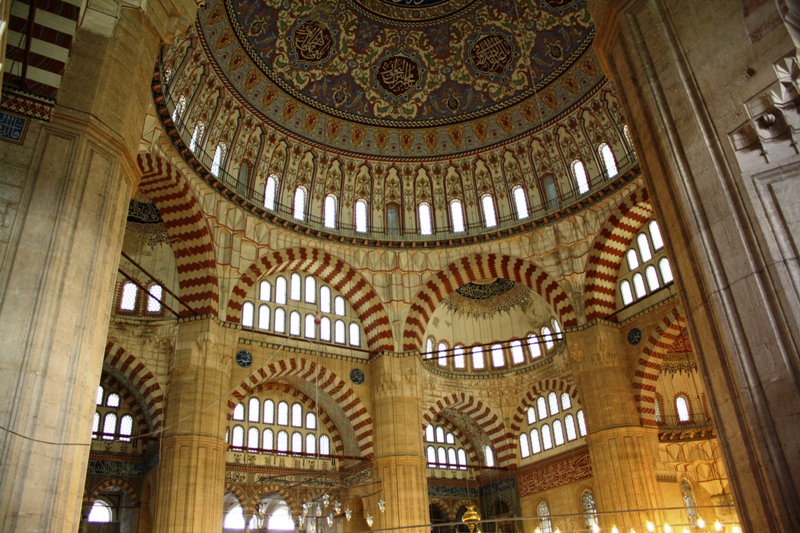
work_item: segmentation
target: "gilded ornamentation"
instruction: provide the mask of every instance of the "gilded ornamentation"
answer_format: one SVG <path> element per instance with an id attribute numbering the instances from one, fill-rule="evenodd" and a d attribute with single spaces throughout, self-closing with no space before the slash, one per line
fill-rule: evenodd
<path id="1" fill-rule="evenodd" d="M 305 19 L 294 28 L 290 35 L 291 53 L 296 63 L 320 66 L 333 55 L 335 41 L 335 34 L 331 27 L 323 22 L 312 19 Z"/>
<path id="2" fill-rule="evenodd" d="M 391 96 L 386 98 L 392 103 L 402 102 L 402 98 L 414 89 L 420 89 L 424 69 L 416 59 L 415 55 L 400 53 L 395 55 L 388 55 L 379 61 L 374 69 L 375 88 L 380 88 Z"/>

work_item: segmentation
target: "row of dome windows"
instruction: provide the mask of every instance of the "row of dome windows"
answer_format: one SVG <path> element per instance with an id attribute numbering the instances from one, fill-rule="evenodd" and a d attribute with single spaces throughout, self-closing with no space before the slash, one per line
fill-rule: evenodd
<path id="1" fill-rule="evenodd" d="M 276 405 L 274 401 L 270 399 L 263 400 L 263 411 L 261 408 L 261 401 L 257 398 L 251 398 L 246 409 L 244 404 L 240 403 L 235 406 L 233 412 L 232 419 L 236 421 L 244 421 L 246 412 L 248 422 L 268 424 L 276 424 L 282 426 L 290 426 L 300 428 L 304 427 L 304 421 L 306 429 L 316 429 L 317 419 L 315 413 L 308 411 L 303 417 L 303 406 L 299 403 L 294 403 L 291 407 L 291 412 L 288 402 L 282 401 L 278 402 L 277 407 L 277 418 L 276 415 Z M 263 412 L 263 419 L 261 416 Z"/>
<path id="2" fill-rule="evenodd" d="M 518 365 L 526 362 L 526 353 L 532 361 L 541 358 L 544 352 L 548 352 L 555 348 L 557 341 L 563 339 L 563 333 L 557 321 L 552 320 L 553 330 L 548 327 L 543 327 L 539 335 L 532 333 L 528 335 L 526 340 L 527 350 L 523 347 L 523 340 L 518 339 L 503 343 L 496 343 L 491 345 L 489 351 L 493 368 L 504 368 L 507 363 L 507 356 L 510 356 L 510 365 Z M 436 356 L 437 364 L 442 367 L 448 366 L 450 358 L 454 369 L 466 369 L 466 353 L 471 354 L 471 364 L 472 370 L 485 370 L 484 345 L 476 345 L 469 347 L 457 344 L 451 350 L 445 341 L 440 341 L 437 346 L 434 337 L 429 337 L 426 342 L 426 348 L 425 359 L 432 359 Z"/>
<path id="3" fill-rule="evenodd" d="M 115 392 L 106 392 L 103 386 L 99 386 L 96 395 L 96 404 L 99 409 L 95 413 L 93 419 L 92 438 L 111 441 L 116 440 L 124 442 L 130 442 L 134 427 L 134 420 L 132 415 L 126 414 L 119 416 L 117 412 L 121 407 L 121 400 L 119 395 Z"/>
<path id="4" fill-rule="evenodd" d="M 674 409 L 677 416 L 678 423 L 692 423 L 693 415 L 689 398 L 684 394 L 677 394 L 674 399 Z M 657 422 L 660 423 L 664 422 L 664 417 L 662 413 L 661 399 L 657 396 L 654 403 L 654 415 Z"/>
<path id="5" fill-rule="evenodd" d="M 309 410 L 304 410 L 302 403 L 295 402 L 290 406 L 288 402 L 269 399 L 261 400 L 255 397 L 248 400 L 247 405 L 239 403 L 234 407 L 232 417 L 235 422 L 247 420 L 250 424 L 288 426 L 312 430 L 304 434 L 299 431 L 293 431 L 290 440 L 288 431 L 279 430 L 276 435 L 272 428 L 249 427 L 247 434 L 247 449 L 257 450 L 315 454 L 319 443 L 319 454 L 330 455 L 330 436 L 323 434 L 317 436 L 313 431 L 317 429 L 317 415 Z M 245 431 L 243 425 L 234 425 L 230 442 L 226 432 L 226 440 L 235 448 L 244 448 Z"/>
<path id="6" fill-rule="evenodd" d="M 658 224 L 654 219 L 647 224 L 647 231 L 640 232 L 634 240 L 635 245 L 626 251 L 625 257 L 629 272 L 619 283 L 619 290 L 623 305 L 627 306 L 668 285 L 672 283 L 674 279 L 669 261 L 663 254 L 665 252 L 663 239 Z"/>
<path id="7" fill-rule="evenodd" d="M 290 439 L 287 431 L 281 430 L 277 432 L 277 440 L 273 430 L 268 428 L 261 431 L 255 427 L 250 427 L 247 434 L 247 450 L 283 453 L 289 452 L 294 453 L 317 454 L 317 442 L 319 442 L 319 455 L 330 455 L 330 437 L 324 434 L 319 435 L 318 440 L 315 433 L 309 432 L 304 435 L 298 431 L 293 432 Z M 234 448 L 245 448 L 244 438 L 245 433 L 242 425 L 234 425 L 231 438 L 226 433 L 226 441 Z"/>

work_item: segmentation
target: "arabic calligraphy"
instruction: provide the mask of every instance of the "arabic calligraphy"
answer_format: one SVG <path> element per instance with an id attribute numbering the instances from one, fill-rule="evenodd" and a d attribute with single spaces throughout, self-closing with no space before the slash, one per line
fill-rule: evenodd
<path id="1" fill-rule="evenodd" d="M 499 34 L 493 33 L 480 38 L 469 51 L 470 58 L 475 69 L 484 74 L 498 75 L 502 75 L 505 71 L 513 55 L 513 47 L 507 38 Z"/>
<path id="2" fill-rule="evenodd" d="M 299 61 L 311 63 L 317 63 L 327 60 L 330 56 L 334 43 L 333 36 L 329 28 L 325 25 L 316 20 L 311 19 L 307 19 L 295 29 L 291 42 L 297 57 Z"/>
<path id="3" fill-rule="evenodd" d="M 406 56 L 398 55 L 384 59 L 378 66 L 376 73 L 376 81 L 384 90 L 395 97 L 399 97 L 407 93 L 420 81 L 421 77 L 419 66 L 416 62 Z"/>

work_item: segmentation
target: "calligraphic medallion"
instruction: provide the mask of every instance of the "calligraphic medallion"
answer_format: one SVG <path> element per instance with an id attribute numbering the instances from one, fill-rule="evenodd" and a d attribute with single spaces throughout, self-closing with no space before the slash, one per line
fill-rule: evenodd
<path id="1" fill-rule="evenodd" d="M 374 83 L 373 87 L 383 92 L 385 98 L 393 103 L 406 99 L 413 90 L 421 88 L 423 75 L 425 70 L 416 58 L 416 54 L 394 53 L 388 50 L 386 55 L 373 67 Z"/>
<path id="2" fill-rule="evenodd" d="M 466 59 L 469 64 L 478 74 L 495 78 L 508 79 L 512 67 L 513 59 L 519 55 L 514 46 L 510 37 L 490 27 L 487 32 L 476 38 L 468 41 L 468 53 Z"/>
<path id="3" fill-rule="evenodd" d="M 313 19 L 305 19 L 293 29 L 290 35 L 291 55 L 295 63 L 302 63 L 319 66 L 331 58 L 335 42 L 335 36 L 330 26 L 323 22 Z"/>

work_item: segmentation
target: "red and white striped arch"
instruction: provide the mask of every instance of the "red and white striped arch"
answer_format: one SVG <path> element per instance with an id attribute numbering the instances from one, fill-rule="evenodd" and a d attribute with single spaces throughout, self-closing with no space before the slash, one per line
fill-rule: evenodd
<path id="1" fill-rule="evenodd" d="M 180 299 L 193 308 L 196 313 L 218 315 L 219 299 L 218 281 L 212 235 L 203 217 L 200 206 L 192 192 L 186 179 L 168 162 L 151 154 L 144 153 L 138 155 L 138 163 L 142 173 L 139 190 L 154 202 L 167 228 L 175 255 L 180 291 Z M 178 312 L 183 316 L 191 316 L 192 312 L 180 305 Z"/>
<path id="2" fill-rule="evenodd" d="M 578 325 L 574 309 L 566 293 L 554 278 L 533 263 L 519 258 L 498 254 L 477 254 L 458 259 L 432 275 L 418 292 L 411 305 L 411 310 L 405 322 L 402 341 L 404 351 L 421 350 L 425 328 L 438 305 L 451 293 L 458 288 L 472 281 L 494 278 L 501 278 L 525 284 L 544 298 L 551 306 L 563 326 L 568 327 Z"/>
<path id="3" fill-rule="evenodd" d="M 347 299 L 360 319 L 369 349 L 375 352 L 394 349 L 394 341 L 389 319 L 380 299 L 368 281 L 352 267 L 340 259 L 320 249 L 299 247 L 266 253 L 258 259 L 245 271 L 233 290 L 228 304 L 227 322 L 240 322 L 243 304 L 250 294 L 253 287 L 262 277 L 285 271 L 310 273 L 333 287 Z"/>
<path id="4" fill-rule="evenodd" d="M 235 388 L 228 400 L 228 407 L 232 411 L 236 404 L 244 400 L 252 389 L 265 382 L 276 380 L 282 377 L 294 376 L 319 386 L 319 391 L 329 396 L 342 410 L 347 420 L 342 422 L 349 423 L 354 433 L 354 439 L 363 457 L 372 459 L 373 451 L 373 423 L 370 415 L 358 396 L 346 383 L 333 373 L 324 367 L 304 359 L 291 358 L 274 362 L 258 369 Z M 340 431 L 348 429 L 339 427 Z"/>
<path id="5" fill-rule="evenodd" d="M 137 398 L 136 404 L 140 405 L 148 424 L 154 431 L 161 428 L 164 409 L 164 395 L 155 375 L 150 371 L 144 363 L 118 345 L 110 342 L 106 345 L 103 367 L 105 372 L 116 379 Z"/>
<path id="6" fill-rule="evenodd" d="M 126 480 L 118 478 L 113 478 L 102 481 L 91 490 L 91 492 L 88 491 L 84 492 L 84 497 L 83 506 L 87 508 L 92 506 L 100 494 L 105 490 L 111 487 L 120 487 L 123 491 L 127 493 L 133 505 L 137 505 L 139 500 L 138 494 L 135 488 L 129 483 Z"/>
<path id="7" fill-rule="evenodd" d="M 128 387 L 112 375 L 104 371 L 101 377 L 100 384 L 107 391 L 111 391 L 119 394 L 121 399 L 130 409 L 138 428 L 138 434 L 151 433 L 154 429 L 151 424 L 153 422 L 145 415 L 145 411 L 141 403 Z"/>
<path id="8" fill-rule="evenodd" d="M 440 415 L 445 418 L 442 412 L 446 410 L 455 411 L 467 417 L 473 422 L 475 429 L 479 430 L 488 437 L 499 466 L 510 466 L 514 460 L 514 444 L 510 443 L 501 418 L 492 412 L 490 408 L 472 396 L 462 392 L 452 394 L 434 402 L 423 414 L 424 421 L 422 428 L 423 433 L 427 425 L 435 422 Z"/>
<path id="9" fill-rule="evenodd" d="M 461 429 L 449 420 L 442 416 L 438 416 L 432 423 L 434 427 L 437 426 L 442 426 L 446 433 L 449 432 L 453 433 L 455 438 L 464 445 L 464 448 L 467 455 L 469 464 L 479 464 L 479 457 L 472 442 L 461 430 Z M 432 446 L 436 447 L 438 443 L 429 443 L 425 442 L 425 447 Z"/>
<path id="10" fill-rule="evenodd" d="M 634 396 L 642 425 L 652 427 L 657 427 L 654 404 L 656 392 L 656 385 L 663 361 L 664 356 L 685 327 L 685 319 L 682 314 L 677 308 L 673 308 L 669 313 L 660 320 L 643 348 L 635 370 L 633 381 Z"/>
<path id="11" fill-rule="evenodd" d="M 556 391 L 560 394 L 566 392 L 574 402 L 581 403 L 576 387 L 561 380 L 555 379 L 545 379 L 534 385 L 522 398 L 515 412 L 510 427 L 513 434 L 516 435 L 521 431 L 522 424 L 527 422 L 527 411 L 529 407 L 534 406 L 537 398 L 550 391 Z"/>
<path id="12" fill-rule="evenodd" d="M 632 240 L 640 229 L 654 214 L 646 189 L 640 189 L 627 196 L 609 217 L 595 238 L 588 255 L 584 289 L 586 316 L 587 321 L 608 316 L 616 311 L 616 291 L 618 274 L 624 256 Z"/>

